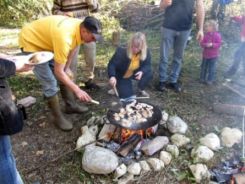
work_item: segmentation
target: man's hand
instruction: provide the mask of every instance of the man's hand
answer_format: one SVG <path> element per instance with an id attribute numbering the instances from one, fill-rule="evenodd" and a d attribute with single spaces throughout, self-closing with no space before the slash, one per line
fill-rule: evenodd
<path id="1" fill-rule="evenodd" d="M 140 71 L 135 74 L 135 79 L 137 80 L 141 80 L 143 73 L 144 72 Z"/>
<path id="2" fill-rule="evenodd" d="M 16 68 L 16 72 L 25 72 L 33 70 L 34 66 L 26 64 L 21 61 L 16 61 L 15 63 L 14 61 Z"/>
<path id="3" fill-rule="evenodd" d="M 203 40 L 204 34 L 202 30 L 199 30 L 197 34 L 196 39 L 199 41 L 197 42 L 201 42 Z"/>
<path id="4" fill-rule="evenodd" d="M 196 21 L 198 30 L 199 30 L 197 34 L 196 38 L 200 43 L 203 39 L 204 35 L 203 31 L 203 27 L 205 15 L 205 11 L 204 4 L 203 0 L 197 0 L 196 3 Z"/>
<path id="5" fill-rule="evenodd" d="M 109 84 L 113 87 L 115 87 L 117 82 L 116 78 L 115 77 L 111 77 L 109 80 Z"/>
<path id="6" fill-rule="evenodd" d="M 92 98 L 84 91 L 79 88 L 79 89 L 75 91 L 75 94 L 80 101 L 89 102 L 91 102 Z"/>

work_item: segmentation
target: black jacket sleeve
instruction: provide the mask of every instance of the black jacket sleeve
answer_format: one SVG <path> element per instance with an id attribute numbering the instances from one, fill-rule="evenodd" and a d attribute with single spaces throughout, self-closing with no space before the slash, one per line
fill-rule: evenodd
<path id="1" fill-rule="evenodd" d="M 16 69 L 16 67 L 14 63 L 8 60 L 7 60 L 0 58 L 0 77 L 1 79 L 12 76 L 13 75 L 15 75 Z"/>
<path id="2" fill-rule="evenodd" d="M 122 48 L 118 47 L 116 50 L 116 51 L 110 60 L 107 67 L 108 72 L 108 76 L 109 78 L 114 76 L 115 78 L 116 74 L 116 70 L 118 66 L 120 63 L 120 61 L 119 61 L 121 57 L 122 53 Z"/>

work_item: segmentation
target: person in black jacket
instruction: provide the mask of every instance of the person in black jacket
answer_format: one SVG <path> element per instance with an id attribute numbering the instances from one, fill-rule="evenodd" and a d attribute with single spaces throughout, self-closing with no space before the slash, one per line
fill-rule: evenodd
<path id="1" fill-rule="evenodd" d="M 148 85 L 152 78 L 151 61 L 151 57 L 149 49 L 147 47 L 146 39 L 144 34 L 140 32 L 136 32 L 130 39 L 128 43 L 127 48 L 118 47 L 115 53 L 109 62 L 108 67 L 109 84 L 114 88 L 116 87 L 118 91 L 120 98 L 125 100 L 135 98 L 135 93 L 133 89 L 132 80 L 138 80 L 138 87 L 137 94 L 144 96 L 150 96 L 145 90 L 146 86 Z"/>
<path id="2" fill-rule="evenodd" d="M 1 121 L 4 120 L 0 118 L 0 172 L 0 183 L 3 184 L 23 184 L 23 182 L 16 168 L 16 165 L 14 157 L 12 153 L 11 143 L 10 140 L 10 136 L 3 133 L 2 132 L 3 123 L 7 123 Z M 21 72 L 28 71 L 34 68 L 32 66 L 24 64 L 24 62 L 14 62 L 10 61 L 10 58 L 5 57 L 7 56 L 0 55 L 0 98 L 4 99 L 7 103 L 11 111 L 17 111 L 16 107 L 12 99 L 12 95 L 11 90 L 6 80 L 6 78 L 16 74 L 16 72 Z M 7 120 L 10 121 L 12 120 Z"/>

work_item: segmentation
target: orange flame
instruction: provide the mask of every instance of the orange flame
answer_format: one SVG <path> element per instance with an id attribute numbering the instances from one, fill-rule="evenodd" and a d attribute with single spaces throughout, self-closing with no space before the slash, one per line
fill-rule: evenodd
<path id="1" fill-rule="evenodd" d="M 143 140 L 143 137 L 148 137 L 153 134 L 153 129 L 151 128 L 149 128 L 145 130 L 133 130 L 122 128 L 121 133 L 121 138 L 122 142 L 124 142 L 131 136 L 135 134 L 136 134 L 140 135 Z"/>

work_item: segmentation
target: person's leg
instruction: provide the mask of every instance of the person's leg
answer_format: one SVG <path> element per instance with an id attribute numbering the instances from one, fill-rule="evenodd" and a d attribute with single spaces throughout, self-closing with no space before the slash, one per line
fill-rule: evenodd
<path id="1" fill-rule="evenodd" d="M 126 98 L 130 97 L 134 95 L 133 87 L 132 83 L 131 78 L 126 79 L 122 78 L 121 79 L 117 79 L 117 83 L 116 87 L 118 91 L 120 99 L 121 98 Z"/>
<path id="2" fill-rule="evenodd" d="M 93 81 L 95 75 L 94 74 L 94 70 L 96 62 L 96 43 L 94 42 L 89 42 L 91 43 L 87 43 L 83 44 L 84 57 L 85 61 L 84 78 L 85 83 L 85 87 L 89 89 L 98 89 L 99 87 Z"/>
<path id="3" fill-rule="evenodd" d="M 142 76 L 141 80 L 139 80 L 138 85 L 138 89 L 142 90 L 146 90 L 145 89 L 148 85 L 152 79 L 153 77 L 152 72 L 147 72 L 149 73 L 144 73 Z"/>
<path id="4" fill-rule="evenodd" d="M 209 59 L 208 62 L 208 75 L 207 82 L 212 83 L 215 81 L 216 76 L 216 72 L 217 58 L 211 58 L 213 59 Z"/>
<path id="5" fill-rule="evenodd" d="M 70 68 L 73 73 L 73 80 L 76 81 L 77 77 L 77 71 L 78 57 L 80 49 L 80 46 L 76 47 L 76 50 L 73 56 L 70 66 Z"/>
<path id="6" fill-rule="evenodd" d="M 38 65 L 36 65 L 33 71 L 37 79 L 38 79 L 42 86 L 43 93 L 45 97 L 49 97 L 53 96 L 58 93 L 57 81 L 54 75 L 52 70 L 53 66 L 53 61 L 52 61 Z"/>
<path id="7" fill-rule="evenodd" d="M 161 84 L 164 84 L 168 79 L 168 73 L 167 75 L 168 69 L 168 58 L 170 50 L 173 45 L 175 31 L 173 30 L 162 27 L 161 30 L 161 36 L 160 53 L 159 70 L 159 82 L 158 90 L 163 91 L 165 87 L 165 86 Z"/>
<path id="8" fill-rule="evenodd" d="M 240 64 L 242 60 L 242 56 L 245 51 L 244 50 L 243 44 L 240 44 L 240 45 L 235 52 L 234 57 L 234 58 L 233 62 L 231 66 L 225 73 L 225 77 L 230 77 L 234 75 L 237 71 L 239 68 Z"/>
<path id="9" fill-rule="evenodd" d="M 76 100 L 75 94 L 67 87 L 63 84 L 60 81 L 59 83 L 61 95 L 65 103 L 65 111 L 67 114 L 76 113 L 82 113 L 88 111 L 88 107 L 87 107 L 83 104 L 79 104 Z M 71 79 L 75 82 L 76 81 L 77 71 L 77 59 L 80 47 L 79 45 L 76 49 L 76 52 L 75 52 L 70 65 L 70 69 L 72 70 L 73 74 L 73 79 Z"/>
<path id="10" fill-rule="evenodd" d="M 190 30 L 186 31 L 177 32 L 176 35 L 174 42 L 174 47 L 173 62 L 171 68 L 171 72 L 169 82 L 172 83 L 177 83 L 181 69 L 183 57 L 184 50 L 186 46 L 187 41 L 190 34 Z"/>
<path id="11" fill-rule="evenodd" d="M 242 42 L 242 46 L 241 46 L 243 50 L 241 57 L 241 61 L 243 66 L 243 74 L 245 77 L 245 42 Z"/>
<path id="12" fill-rule="evenodd" d="M 0 183 L 3 184 L 23 184 L 23 182 L 20 176 L 18 170 L 17 172 L 15 160 L 12 153 L 12 149 L 10 140 L 10 136 L 0 136 Z"/>
<path id="13" fill-rule="evenodd" d="M 39 64 L 41 65 L 36 65 L 33 71 L 35 75 L 40 82 L 42 86 L 44 96 L 46 98 L 53 117 L 52 122 L 61 129 L 66 131 L 67 130 L 71 130 L 73 126 L 71 122 L 70 122 L 66 119 L 61 111 L 61 108 L 59 103 L 59 99 L 57 93 L 58 92 L 57 81 L 54 75 L 52 70 L 53 68 L 53 61 L 48 62 L 50 63 Z"/>
<path id="14" fill-rule="evenodd" d="M 201 82 L 205 82 L 206 81 L 207 71 L 207 60 L 204 58 L 203 58 L 201 66 L 200 76 L 200 80 Z"/>
<path id="15" fill-rule="evenodd" d="M 145 93 L 145 89 L 149 84 L 153 77 L 152 73 L 150 70 L 148 73 L 144 73 L 142 76 L 141 80 L 138 81 L 138 91 L 139 95 L 144 96 L 149 96 L 149 95 L 146 91 Z"/>

